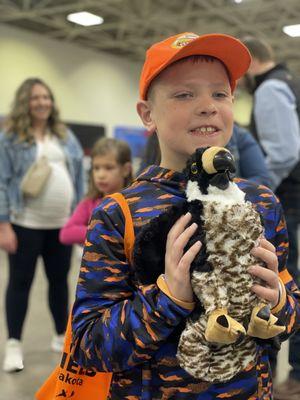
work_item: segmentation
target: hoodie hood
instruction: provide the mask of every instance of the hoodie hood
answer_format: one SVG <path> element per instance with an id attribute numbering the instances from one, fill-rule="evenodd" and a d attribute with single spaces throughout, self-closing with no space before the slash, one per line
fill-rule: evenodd
<path id="1" fill-rule="evenodd" d="M 141 182 L 150 182 L 157 186 L 161 189 L 167 192 L 181 197 L 185 197 L 186 180 L 185 176 L 183 172 L 179 172 L 172 170 L 166 169 L 155 165 L 151 165 L 144 170 L 136 179 L 136 181 Z"/>

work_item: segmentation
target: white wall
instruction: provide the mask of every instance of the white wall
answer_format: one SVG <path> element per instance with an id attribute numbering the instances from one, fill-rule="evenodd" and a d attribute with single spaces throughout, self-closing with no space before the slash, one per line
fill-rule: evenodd
<path id="1" fill-rule="evenodd" d="M 108 134 L 112 134 L 112 128 L 116 125 L 123 125 L 142 126 L 136 112 L 135 107 L 138 96 L 138 83 L 141 65 L 126 61 L 119 57 L 86 49 L 70 43 L 49 39 L 43 36 L 19 29 L 0 24 L 0 114 L 6 114 L 9 110 L 15 91 L 22 81 L 28 77 L 37 76 L 45 80 L 53 91 L 63 119 L 68 121 L 88 123 L 103 124 L 107 129 Z"/>

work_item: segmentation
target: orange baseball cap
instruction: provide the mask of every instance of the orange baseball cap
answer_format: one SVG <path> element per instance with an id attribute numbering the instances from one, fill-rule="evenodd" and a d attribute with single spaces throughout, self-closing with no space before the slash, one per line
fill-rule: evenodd
<path id="1" fill-rule="evenodd" d="M 214 57 L 222 61 L 228 71 L 230 79 L 230 85 L 233 92 L 235 88 L 237 80 L 245 74 L 251 62 L 251 56 L 246 46 L 239 40 L 229 35 L 223 34 L 208 34 L 200 36 L 194 33 L 188 32 L 184 32 L 170 37 L 160 42 L 154 44 L 146 51 L 146 57 L 141 74 L 139 87 L 140 89 L 140 98 L 146 100 L 149 86 L 152 80 L 162 71 L 171 64 L 178 60 L 189 56 L 198 55 L 205 55 Z"/>

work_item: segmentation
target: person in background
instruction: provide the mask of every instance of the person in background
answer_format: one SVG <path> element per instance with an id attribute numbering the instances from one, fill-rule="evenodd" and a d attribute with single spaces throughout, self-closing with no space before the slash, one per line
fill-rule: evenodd
<path id="1" fill-rule="evenodd" d="M 76 299 L 72 310 L 73 358 L 82 367 L 113 373 L 109 396 L 110 400 L 125 399 L 171 399 L 192 400 L 225 398 L 229 400 L 272 399 L 272 377 L 270 373 L 267 350 L 270 341 L 262 339 L 256 350 L 256 359 L 229 381 L 214 383 L 199 380 L 180 367 L 176 354 L 180 335 L 187 319 L 195 309 L 196 303 L 191 284 L 190 266 L 203 244 L 197 240 L 190 247 L 186 246 L 198 227 L 191 223 L 192 216 L 189 212 L 177 220 L 169 232 L 166 244 L 164 262 L 161 266 L 162 275 L 152 284 L 141 284 L 135 276 L 135 265 L 129 261 L 124 252 L 124 215 L 116 202 L 106 198 L 94 211 L 88 229 L 77 286 Z M 140 98 L 137 104 L 137 111 L 148 132 L 157 132 L 161 154 L 161 165 L 148 167 L 129 187 L 122 191 L 130 209 L 136 238 L 150 220 L 160 215 L 175 205 L 179 205 L 186 201 L 185 192 L 186 181 L 182 171 L 187 161 L 198 147 L 225 146 L 233 133 L 233 96 L 237 80 L 246 72 L 251 60 L 249 53 L 242 43 L 229 35 L 215 34 L 202 35 L 186 32 L 168 38 L 152 45 L 147 52 L 140 80 Z M 287 331 L 279 339 L 285 341 L 299 324 L 300 317 L 299 290 L 285 269 L 287 234 L 281 205 L 270 190 L 264 186 L 242 180 L 236 183 L 258 210 L 265 226 L 265 235 L 251 252 L 258 260 L 264 261 L 265 266 L 253 265 L 249 272 L 261 282 L 252 287 L 252 291 L 271 305 L 272 311 L 283 323 Z M 220 368 L 226 368 L 230 362 L 230 355 L 228 351 Z"/>
<path id="2" fill-rule="evenodd" d="M 235 122 L 233 129 L 232 137 L 226 146 L 232 153 L 234 155 L 236 167 L 236 176 L 269 187 L 270 185 L 270 179 L 264 156 L 260 147 L 249 131 L 243 128 L 236 123 Z"/>
<path id="3" fill-rule="evenodd" d="M 8 334 L 3 365 L 3 370 L 7 372 L 19 371 L 23 369 L 22 332 L 28 306 L 29 295 L 35 272 L 38 256 L 42 256 L 49 286 L 48 297 L 50 311 L 54 321 L 55 333 L 51 342 L 52 351 L 60 352 L 63 345 L 64 333 L 68 316 L 68 289 L 67 278 L 70 265 L 71 247 L 59 243 L 59 230 L 64 224 L 75 206 L 83 195 L 83 178 L 84 174 L 82 161 L 83 153 L 81 146 L 73 134 L 60 120 L 53 93 L 49 86 L 39 78 L 29 78 L 22 83 L 16 92 L 11 111 L 6 120 L 4 130 L 0 135 L 0 248 L 7 252 L 9 261 L 9 276 L 5 303 Z M 42 157 L 46 157 L 51 170 L 43 188 L 35 197 L 24 195 L 21 188 L 23 179 L 32 164 Z"/>
<path id="4" fill-rule="evenodd" d="M 300 80 L 293 76 L 285 65 L 275 62 L 274 53 L 270 45 L 263 40 L 252 36 L 247 36 L 241 40 L 248 48 L 252 56 L 252 61 L 248 73 L 248 83 L 252 81 L 251 88 L 254 98 L 250 130 L 258 140 L 264 153 L 271 180 L 271 188 L 278 197 L 283 207 L 287 224 L 289 240 L 289 255 L 287 265 L 288 270 L 298 285 L 300 284 L 300 273 L 298 267 L 299 252 L 298 229 L 300 221 L 300 94 Z M 291 400 L 300 398 L 300 333 L 299 331 L 289 340 L 289 361 L 291 368 L 288 380 L 275 387 L 274 395 L 276 400 Z M 272 370 L 276 373 L 276 350 L 272 357 Z"/>
<path id="5" fill-rule="evenodd" d="M 130 148 L 126 142 L 111 138 L 102 138 L 95 143 L 91 152 L 91 166 L 89 178 L 89 187 L 85 198 L 77 206 L 72 215 L 61 230 L 59 238 L 62 243 L 67 245 L 74 244 L 79 244 L 83 245 L 85 240 L 88 224 L 93 210 L 101 201 L 104 196 L 120 191 L 131 183 L 132 179 L 132 175 L 131 152 Z"/>
<path id="6" fill-rule="evenodd" d="M 236 170 L 235 176 L 252 181 L 258 184 L 269 186 L 270 184 L 270 180 L 263 153 L 257 142 L 249 132 L 235 123 L 233 129 L 233 133 L 226 147 L 231 151 L 235 158 Z M 147 167 L 151 165 L 159 165 L 161 158 L 158 139 L 155 131 L 153 134 L 149 135 L 139 170 L 139 174 Z"/>

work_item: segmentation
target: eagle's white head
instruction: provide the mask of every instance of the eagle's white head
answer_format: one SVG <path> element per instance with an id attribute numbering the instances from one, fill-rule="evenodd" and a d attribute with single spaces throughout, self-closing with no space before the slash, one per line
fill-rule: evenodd
<path id="1" fill-rule="evenodd" d="M 226 148 L 214 146 L 212 147 L 198 148 L 188 161 L 187 166 L 184 171 L 186 175 L 187 179 L 186 197 L 189 202 L 194 200 L 209 201 L 215 201 L 223 203 L 237 203 L 244 202 L 244 193 L 233 182 L 233 178 L 235 170 L 235 164 L 233 155 Z"/>

